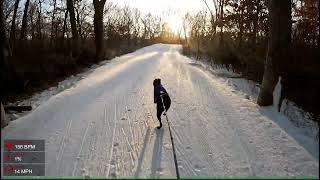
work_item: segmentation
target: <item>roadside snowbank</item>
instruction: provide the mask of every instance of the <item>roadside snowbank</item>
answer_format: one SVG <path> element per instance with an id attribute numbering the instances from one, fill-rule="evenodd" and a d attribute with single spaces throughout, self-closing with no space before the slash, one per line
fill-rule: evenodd
<path id="1" fill-rule="evenodd" d="M 31 97 L 23 100 L 10 103 L 7 104 L 11 105 L 20 106 L 24 105 L 28 105 L 32 106 L 32 112 L 33 111 L 41 104 L 44 102 L 48 101 L 51 97 L 65 90 L 73 88 L 77 83 L 79 81 L 85 78 L 97 68 L 106 64 L 110 62 L 110 60 L 106 60 L 99 63 L 100 64 L 95 64 L 85 70 L 81 73 L 74 75 L 72 75 L 64 80 L 58 83 L 58 85 L 56 86 L 51 87 L 41 92 L 36 93 Z M 13 111 L 6 114 L 8 119 L 12 121 L 26 115 L 27 114 L 31 112 L 31 111 L 23 112 L 15 112 Z"/>

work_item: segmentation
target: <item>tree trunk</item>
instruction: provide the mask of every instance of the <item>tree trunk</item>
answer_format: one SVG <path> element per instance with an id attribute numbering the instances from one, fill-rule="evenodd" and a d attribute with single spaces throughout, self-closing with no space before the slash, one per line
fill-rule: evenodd
<path id="1" fill-rule="evenodd" d="M 96 58 L 99 60 L 103 59 L 104 54 L 103 43 L 104 43 L 103 38 L 104 38 L 103 33 L 103 13 L 104 7 L 106 0 L 93 0 L 94 8 L 95 11 L 94 16 L 94 30 L 95 36 L 96 54 Z"/>
<path id="2" fill-rule="evenodd" d="M 269 35 L 268 52 L 265 64 L 265 68 L 262 82 L 262 86 L 259 95 L 257 103 L 261 106 L 267 106 L 273 104 L 273 91 L 276 84 L 278 80 L 278 74 L 280 71 L 284 71 L 284 68 L 287 64 L 289 56 L 290 51 L 291 39 L 291 25 L 292 27 L 291 18 L 291 0 L 271 0 L 269 9 L 270 15 L 270 26 L 271 26 Z"/>
<path id="3" fill-rule="evenodd" d="M 8 120 L 5 118 L 5 114 L 3 106 L 1 101 L 4 95 L 4 94 L 1 93 L 4 93 L 6 89 L 5 88 L 8 78 L 7 79 L 8 73 L 8 65 L 6 60 L 8 47 L 6 35 L 5 24 L 4 20 L 4 16 L 3 12 L 4 8 L 3 9 L 4 1 L 2 0 L 0 2 L 0 81 L 1 85 L 0 96 L 0 104 L 1 118 L 0 116 L 1 122 L 1 128 L 7 125 L 8 124 Z"/>
<path id="4" fill-rule="evenodd" d="M 320 50 L 320 0 L 318 0 L 318 32 L 319 30 L 318 35 L 318 47 Z"/>
<path id="5" fill-rule="evenodd" d="M 255 13 L 252 14 L 253 20 L 252 18 L 253 22 L 252 21 L 253 27 L 251 40 L 251 44 L 253 52 L 255 51 L 256 47 L 256 40 L 258 28 L 258 22 L 260 10 L 259 4 L 260 0 L 258 1 L 256 0 L 254 3 L 256 7 L 255 8 Z"/>
<path id="6" fill-rule="evenodd" d="M 42 21 L 41 20 L 42 8 L 41 4 L 42 4 L 41 0 L 39 0 L 38 2 L 39 6 L 38 4 L 38 9 L 37 24 L 37 37 L 38 39 L 42 39 L 41 25 Z"/>
<path id="7" fill-rule="evenodd" d="M 82 40 L 82 25 L 80 21 L 80 16 L 78 8 L 76 11 L 77 15 L 77 17 L 78 31 L 80 40 Z"/>
<path id="8" fill-rule="evenodd" d="M 70 21 L 72 33 L 72 48 L 73 54 L 77 56 L 78 55 L 80 51 L 79 46 L 80 48 L 79 39 L 77 28 L 75 15 L 73 1 L 71 0 L 67 0 L 67 9 L 69 13 L 70 17 Z"/>
<path id="9" fill-rule="evenodd" d="M 64 47 L 65 31 L 66 33 L 67 23 L 66 25 L 67 21 L 68 11 L 66 11 L 65 14 L 63 26 L 63 29 L 61 39 L 61 47 Z"/>
<path id="10" fill-rule="evenodd" d="M 29 12 L 30 14 L 30 19 L 31 33 L 32 40 L 34 40 L 35 36 L 35 26 L 33 17 L 34 15 L 34 8 L 32 11 L 31 8 Z"/>
<path id="11" fill-rule="evenodd" d="M 24 11 L 22 23 L 20 38 L 20 40 L 24 40 L 26 36 L 26 32 L 27 22 L 28 9 L 30 1 L 31 0 L 26 0 Z"/>
<path id="12" fill-rule="evenodd" d="M 5 1 L 1 0 L 0 5 L 0 81 L 1 86 L 0 95 L 0 100 L 1 100 L 4 94 L 1 93 L 5 92 L 5 90 L 6 84 L 8 80 L 8 67 L 7 56 L 9 51 L 8 47 L 9 48 L 7 39 L 5 25 L 4 16 L 3 12 L 4 8 L 3 9 L 4 2 Z"/>
<path id="13" fill-rule="evenodd" d="M 10 44 L 10 48 L 13 49 L 15 44 L 16 36 L 15 38 L 16 30 L 16 16 L 18 8 L 19 2 L 21 0 L 16 0 L 13 14 L 11 27 L 10 34 L 10 38 L 9 42 Z"/>
<path id="14" fill-rule="evenodd" d="M 51 21 L 51 30 L 50 41 L 51 45 L 53 45 L 54 35 L 54 31 L 56 26 L 57 26 L 55 22 L 56 5 L 56 0 L 53 0 L 53 7 Z M 57 37 L 57 34 L 55 34 L 55 37 Z"/>
<path id="15" fill-rule="evenodd" d="M 197 62 L 200 58 L 200 36 L 198 31 L 197 33 L 197 37 L 196 35 L 197 39 L 197 55 L 196 60 Z"/>
<path id="16" fill-rule="evenodd" d="M 220 8 L 220 15 L 219 13 L 220 17 L 220 32 L 219 47 L 222 48 L 223 48 L 223 31 L 224 21 L 223 23 L 224 15 L 224 9 L 223 11 L 224 5 L 224 0 L 220 0 L 219 6 Z"/>
<path id="17" fill-rule="evenodd" d="M 5 62 L 6 58 L 7 51 L 6 53 L 6 51 L 8 47 L 7 40 L 5 25 L 4 16 L 3 11 L 4 13 L 4 0 L 1 0 L 0 3 L 0 58 L 1 56 L 0 61 L 1 65 Z M 0 68 L 3 68 L 3 66 L 0 66 Z"/>
<path id="18" fill-rule="evenodd" d="M 188 45 L 188 42 L 186 29 L 185 25 L 183 26 L 184 32 L 185 44 Z"/>
<path id="19" fill-rule="evenodd" d="M 239 49 L 242 45 L 243 35 L 243 27 L 244 29 L 243 24 L 243 9 L 242 7 L 240 11 L 240 15 L 239 18 L 240 16 L 238 23 L 239 23 L 239 27 L 238 40 L 238 47 Z"/>

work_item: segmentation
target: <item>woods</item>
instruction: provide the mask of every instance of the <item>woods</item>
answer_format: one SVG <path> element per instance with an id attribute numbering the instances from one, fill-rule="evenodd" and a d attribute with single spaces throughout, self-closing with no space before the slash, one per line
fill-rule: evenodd
<path id="1" fill-rule="evenodd" d="M 198 60 L 206 59 L 212 64 L 222 65 L 238 73 L 243 77 L 261 84 L 261 90 L 257 103 L 262 106 L 274 104 L 272 92 L 280 77 L 282 86 L 281 101 L 288 99 L 319 117 L 320 113 L 315 99 L 319 99 L 320 83 L 320 70 L 319 2 L 315 0 L 270 1 L 228 0 L 201 0 L 203 10 L 189 12 L 183 15 L 181 20 L 183 25 L 178 32 L 174 32 L 163 17 L 149 13 L 143 13 L 138 9 L 127 6 L 119 6 L 105 0 L 95 0 L 91 1 L 81 0 L 1 0 L 1 80 L 5 85 L 1 87 L 1 97 L 5 100 L 10 98 L 12 94 L 23 92 L 31 93 L 48 87 L 71 74 L 78 72 L 94 63 L 133 51 L 141 47 L 155 43 L 181 43 L 183 47 L 183 53 L 194 57 Z"/>
<path id="2" fill-rule="evenodd" d="M 95 0 L 91 1 L 81 0 L 68 0 L 64 1 L 56 0 L 1 0 L 1 22 L 0 26 L 1 34 L 1 98 L 4 102 L 18 98 L 22 94 L 29 94 L 49 87 L 70 75 L 76 73 L 89 66 L 102 60 L 109 59 L 119 55 L 133 51 L 144 46 L 159 42 L 174 43 L 180 43 L 176 35 L 174 35 L 170 28 L 166 27 L 166 22 L 162 20 L 160 16 L 149 14 L 144 14 L 137 9 L 126 6 L 122 7 L 105 0 Z M 168 33 L 172 36 L 167 37 Z"/>
<path id="3" fill-rule="evenodd" d="M 319 20 L 319 2 L 315 0 L 309 0 L 277 1 L 273 0 L 267 1 L 229 0 L 213 0 L 213 4 L 210 1 L 202 0 L 205 8 L 201 11 L 193 13 L 187 13 L 184 18 L 188 35 L 188 41 L 184 45 L 183 52 L 187 55 L 193 56 L 198 60 L 207 60 L 212 64 L 216 64 L 224 66 L 240 74 L 245 78 L 261 84 L 261 90 L 257 102 L 261 106 L 273 105 L 273 90 L 280 77 L 282 88 L 280 105 L 284 98 L 294 102 L 299 106 L 308 111 L 314 113 L 316 120 L 320 115 L 319 109 L 315 99 L 319 99 L 320 83 L 320 67 Z"/>

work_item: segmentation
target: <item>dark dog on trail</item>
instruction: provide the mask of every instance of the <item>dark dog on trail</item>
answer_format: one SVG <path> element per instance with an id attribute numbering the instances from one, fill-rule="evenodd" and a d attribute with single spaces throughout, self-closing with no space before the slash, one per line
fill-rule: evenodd
<path id="1" fill-rule="evenodd" d="M 161 79 L 156 79 L 153 81 L 154 91 L 154 103 L 158 104 L 157 105 L 157 120 L 158 118 L 160 125 L 156 128 L 160 129 L 162 127 L 161 116 L 164 111 L 165 111 L 164 115 L 167 115 L 165 114 L 170 107 L 171 103 L 171 99 L 170 99 L 169 95 L 166 90 L 162 85 L 161 83 Z"/>

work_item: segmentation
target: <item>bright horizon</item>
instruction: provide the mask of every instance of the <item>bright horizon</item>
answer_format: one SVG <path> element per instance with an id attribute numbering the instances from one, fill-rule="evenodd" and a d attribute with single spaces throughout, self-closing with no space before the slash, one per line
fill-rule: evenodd
<path id="1" fill-rule="evenodd" d="M 164 19 L 169 25 L 172 30 L 176 33 L 180 30 L 182 29 L 182 17 L 188 12 L 194 12 L 205 9 L 206 8 L 204 2 L 201 0 L 133 0 L 111 0 L 109 1 L 113 3 L 122 6 L 127 6 L 138 9 L 145 14 L 150 13 L 154 15 L 159 15 L 164 18 Z M 212 1 L 208 1 L 209 5 L 213 6 Z"/>

